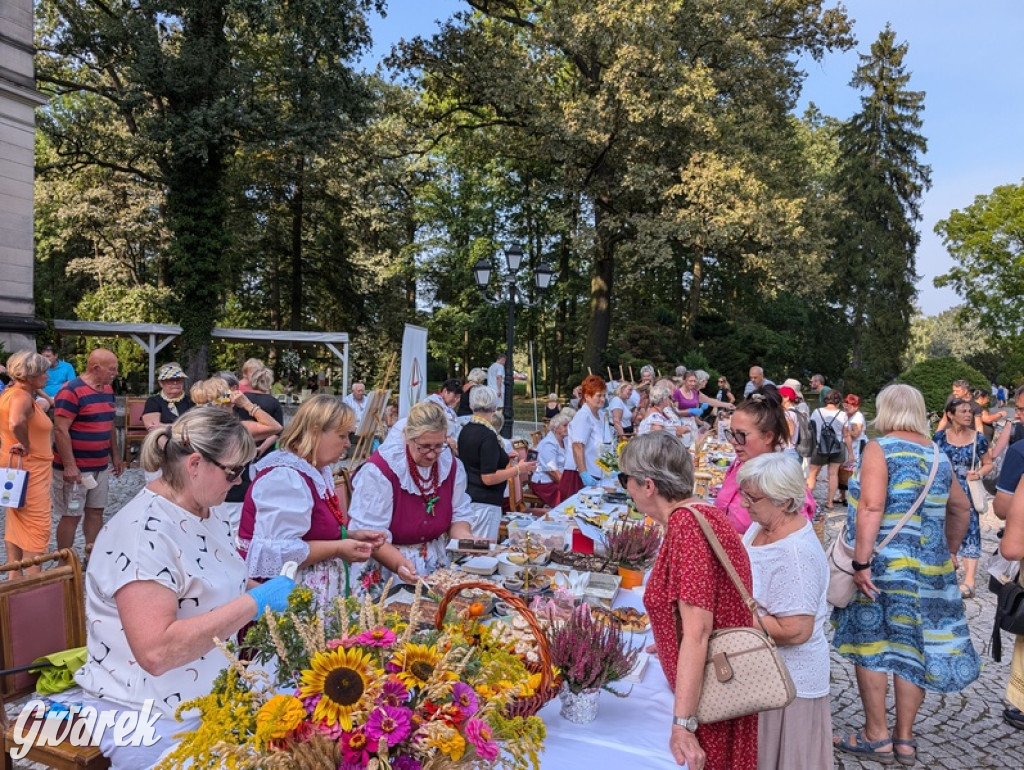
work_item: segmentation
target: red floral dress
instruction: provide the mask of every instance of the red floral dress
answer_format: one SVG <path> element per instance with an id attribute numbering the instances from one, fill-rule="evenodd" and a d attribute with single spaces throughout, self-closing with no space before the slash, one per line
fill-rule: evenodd
<path id="1" fill-rule="evenodd" d="M 671 688 L 675 688 L 678 654 L 681 638 L 677 632 L 677 601 L 704 609 L 713 614 L 713 629 L 751 625 L 751 615 L 725 569 L 717 559 L 691 512 L 685 509 L 678 509 L 670 515 L 666 536 L 647 583 L 644 599 L 662 666 Z M 757 714 L 727 721 L 699 726 L 696 735 L 707 756 L 706 770 L 757 770 Z M 707 504 L 693 504 L 707 519 L 748 590 L 752 590 L 750 563 L 741 539 L 722 511 Z"/>

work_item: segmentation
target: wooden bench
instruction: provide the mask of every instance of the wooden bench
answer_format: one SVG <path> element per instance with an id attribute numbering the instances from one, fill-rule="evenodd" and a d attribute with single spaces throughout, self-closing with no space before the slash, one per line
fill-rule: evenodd
<path id="1" fill-rule="evenodd" d="M 74 549 L 64 549 L 25 561 L 0 565 L 0 573 L 53 562 L 58 564 L 37 574 L 0 582 L 0 722 L 3 728 L 0 743 L 6 769 L 14 768 L 8 749 L 16 745 L 13 727 L 8 724 L 3 700 L 20 698 L 34 692 L 36 676 L 24 670 L 35 658 L 72 648 L 84 646 L 86 642 L 83 575 L 80 561 Z M 23 759 L 63 770 L 82 769 L 103 770 L 111 765 L 95 746 L 72 746 L 68 742 L 53 746 L 33 745 Z"/>

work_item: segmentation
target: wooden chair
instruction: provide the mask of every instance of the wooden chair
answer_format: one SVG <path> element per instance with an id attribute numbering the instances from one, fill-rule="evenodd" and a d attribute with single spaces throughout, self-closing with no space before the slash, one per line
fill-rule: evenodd
<path id="1" fill-rule="evenodd" d="M 65 549 L 24 561 L 0 565 L 0 573 L 56 561 L 58 565 L 37 574 L 0 582 L 0 669 L 0 721 L 4 730 L 0 745 L 6 768 L 13 768 L 13 762 L 7 750 L 8 745 L 15 745 L 13 728 L 8 723 L 3 705 L 4 698 L 19 698 L 34 691 L 36 675 L 26 670 L 35 658 L 72 648 L 84 646 L 86 641 L 83 574 L 78 557 L 74 549 Z M 55 768 L 101 770 L 109 767 L 109 762 L 95 746 L 73 746 L 67 742 L 52 746 L 34 745 L 23 758 Z"/>
<path id="2" fill-rule="evenodd" d="M 123 446 L 123 459 L 127 464 L 132 458 L 132 447 L 143 443 L 148 433 L 142 421 L 143 410 L 145 406 L 146 398 L 128 396 L 125 403 L 125 426 Z"/>
<path id="3" fill-rule="evenodd" d="M 530 433 L 531 438 L 533 447 L 537 447 L 543 438 L 546 433 L 542 430 L 535 430 Z"/>

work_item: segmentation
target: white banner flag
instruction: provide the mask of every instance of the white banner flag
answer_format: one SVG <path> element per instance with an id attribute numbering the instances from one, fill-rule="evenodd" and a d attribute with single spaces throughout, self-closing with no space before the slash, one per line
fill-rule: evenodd
<path id="1" fill-rule="evenodd" d="M 426 358 L 427 352 L 427 328 L 406 324 L 404 331 L 403 339 L 399 404 L 399 418 L 406 417 L 411 406 L 424 399 L 427 394 L 426 374 L 427 366 Z"/>

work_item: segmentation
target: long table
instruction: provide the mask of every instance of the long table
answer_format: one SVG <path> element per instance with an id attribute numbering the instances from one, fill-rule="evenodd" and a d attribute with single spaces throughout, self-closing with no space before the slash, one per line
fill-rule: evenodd
<path id="1" fill-rule="evenodd" d="M 674 697 L 665 677 L 657 656 L 652 655 L 641 684 L 618 682 L 611 686 L 621 692 L 630 692 L 627 698 L 618 698 L 607 692 L 601 692 L 597 720 L 587 724 L 575 724 L 559 716 L 561 701 L 557 698 L 545 705 L 539 713 L 547 728 L 547 737 L 541 759 L 542 770 L 566 770 L 570 768 L 584 768 L 591 770 L 634 768 L 645 770 L 679 770 L 668 748 L 674 703 Z M 643 610 L 640 593 L 619 589 L 614 607 L 633 606 Z M 646 647 L 653 641 L 651 632 L 629 634 L 633 645 Z"/>

